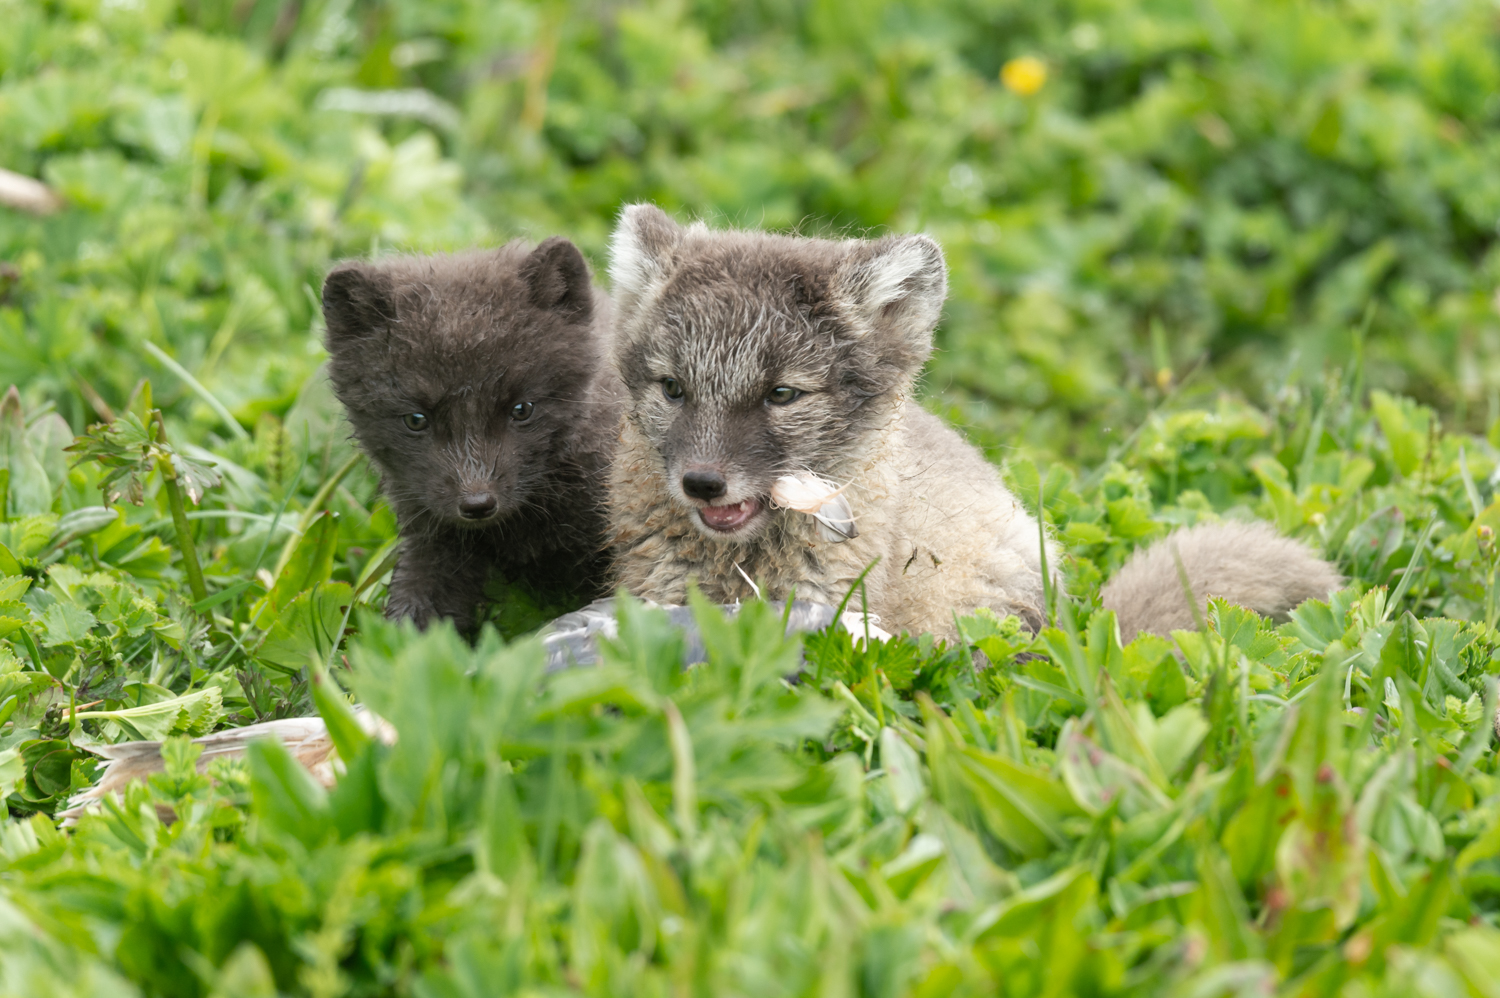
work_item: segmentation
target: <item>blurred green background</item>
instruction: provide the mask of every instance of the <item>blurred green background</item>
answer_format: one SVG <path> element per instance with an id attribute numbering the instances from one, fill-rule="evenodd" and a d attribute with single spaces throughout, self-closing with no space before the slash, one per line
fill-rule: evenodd
<path id="1" fill-rule="evenodd" d="M 1428 402 L 1454 427 L 1485 431 L 1500 415 L 1500 10 L 1489 0 L 952 0 L 923 3 L 756 0 L 645 3 L 315 0 L 0 0 L 0 166 L 44 179 L 66 198 L 66 208 L 43 219 L 0 208 L 0 384 L 21 384 L 29 407 L 53 399 L 76 431 L 150 375 L 171 416 L 207 443 L 230 430 L 145 344 L 156 344 L 253 429 L 263 412 L 283 417 L 320 359 L 317 289 L 330 258 L 569 234 L 603 270 L 606 235 L 621 203 L 643 199 L 721 223 L 839 233 L 928 230 L 949 252 L 953 290 L 926 388 L 933 401 L 1000 457 L 1018 451 L 1094 462 L 1153 407 L 1227 389 L 1271 408 L 1286 385 L 1321 390 L 1332 372 Z M 1025 69 L 1003 85 L 1001 67 L 1021 57 Z"/>

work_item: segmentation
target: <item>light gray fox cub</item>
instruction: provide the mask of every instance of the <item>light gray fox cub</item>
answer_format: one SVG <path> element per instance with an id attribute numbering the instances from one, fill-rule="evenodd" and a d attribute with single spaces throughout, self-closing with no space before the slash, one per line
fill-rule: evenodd
<path id="1" fill-rule="evenodd" d="M 636 596 L 681 604 L 691 581 L 720 603 L 753 596 L 753 579 L 767 598 L 802 597 L 838 604 L 863 571 L 869 607 L 887 629 L 952 636 L 955 618 L 982 607 L 1018 615 L 1035 629 L 1044 617 L 1042 542 L 1037 523 L 975 448 L 909 398 L 928 355 L 946 293 L 946 266 L 939 245 L 922 235 L 836 241 L 679 225 L 653 205 L 625 208 L 612 241 L 611 275 L 617 312 L 613 359 L 630 395 L 612 470 L 609 523 L 619 582 Z M 1193 553 L 1200 548 L 1261 562 L 1283 557 L 1281 575 L 1257 573 L 1253 607 L 1284 610 L 1302 593 L 1327 595 L 1337 576 L 1304 548 L 1265 531 L 1198 528 L 1175 539 L 1195 594 L 1244 602 L 1229 562 Z M 1172 555 L 1160 558 L 1129 568 L 1107 598 L 1133 628 L 1155 629 L 1168 608 L 1191 620 Z M 779 479 L 831 482 L 853 514 L 853 527 L 840 533 L 776 500 Z M 1245 548 L 1263 541 L 1278 542 L 1271 557 Z M 1060 553 L 1049 540 L 1046 563 L 1055 575 Z"/>

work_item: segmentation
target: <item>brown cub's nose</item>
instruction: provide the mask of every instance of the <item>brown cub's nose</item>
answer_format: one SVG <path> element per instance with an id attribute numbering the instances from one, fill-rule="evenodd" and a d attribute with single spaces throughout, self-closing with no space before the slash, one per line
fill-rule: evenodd
<path id="1" fill-rule="evenodd" d="M 693 469 L 683 473 L 682 486 L 685 493 L 691 497 L 706 501 L 711 501 L 725 494 L 727 486 L 724 476 L 718 471 L 711 469 Z"/>
<path id="2" fill-rule="evenodd" d="M 490 517 L 498 507 L 498 500 L 491 493 L 477 493 L 463 496 L 459 501 L 459 511 L 464 518 L 475 520 L 481 520 Z"/>

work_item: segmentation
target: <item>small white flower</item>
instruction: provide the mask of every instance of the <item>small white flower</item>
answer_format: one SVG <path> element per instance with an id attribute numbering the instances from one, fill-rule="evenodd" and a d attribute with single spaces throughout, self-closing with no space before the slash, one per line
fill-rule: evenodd
<path id="1" fill-rule="evenodd" d="M 843 490 L 809 472 L 798 476 L 784 476 L 776 479 L 771 491 L 772 506 L 790 509 L 813 516 L 818 521 L 820 534 L 824 539 L 837 543 L 859 536 L 848 499 L 842 494 Z"/>

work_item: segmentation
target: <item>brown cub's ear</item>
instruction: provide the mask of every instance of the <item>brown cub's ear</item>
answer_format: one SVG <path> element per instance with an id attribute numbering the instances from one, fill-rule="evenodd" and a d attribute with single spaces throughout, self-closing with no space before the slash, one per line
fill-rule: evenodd
<path id="1" fill-rule="evenodd" d="M 656 205 L 637 204 L 625 207 L 611 240 L 609 273 L 616 299 L 622 308 L 629 309 L 638 305 L 656 281 L 664 275 L 672 251 L 680 241 L 683 229 Z"/>
<path id="2" fill-rule="evenodd" d="M 855 242 L 837 280 L 840 295 L 849 305 L 856 321 L 855 335 L 876 334 L 890 342 L 916 366 L 924 362 L 930 349 L 932 333 L 940 317 L 946 293 L 946 266 L 940 246 L 928 236 L 889 236 L 873 242 Z"/>
<path id="3" fill-rule="evenodd" d="M 568 313 L 577 318 L 587 318 L 592 311 L 593 299 L 588 266 L 578 248 L 564 237 L 551 237 L 541 243 L 524 262 L 521 273 L 529 289 L 531 300 L 538 308 Z"/>
<path id="4" fill-rule="evenodd" d="M 389 276 L 364 263 L 348 262 L 337 266 L 327 275 L 323 288 L 322 303 L 327 331 L 327 348 L 335 354 L 339 348 L 385 330 L 394 319 L 393 290 Z"/>

